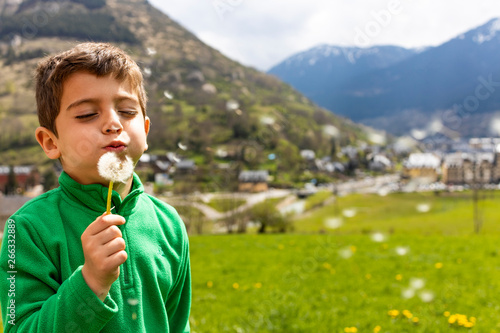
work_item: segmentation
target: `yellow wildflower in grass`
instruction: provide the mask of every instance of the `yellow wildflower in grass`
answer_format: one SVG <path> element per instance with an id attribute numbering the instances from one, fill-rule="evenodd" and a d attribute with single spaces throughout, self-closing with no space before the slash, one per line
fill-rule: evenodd
<path id="1" fill-rule="evenodd" d="M 395 278 L 397 281 L 401 281 L 403 278 L 402 274 L 397 274 L 395 277 Z"/>
<path id="2" fill-rule="evenodd" d="M 239 284 L 237 283 L 233 283 L 232 287 L 234 288 L 232 289 L 239 289 Z"/>
<path id="3" fill-rule="evenodd" d="M 381 326 L 377 325 L 373 330 L 374 333 L 379 333 L 381 330 Z"/>
<path id="4" fill-rule="evenodd" d="M 413 314 L 408 310 L 403 310 L 402 313 L 406 318 L 411 319 L 413 316 Z"/>
<path id="5" fill-rule="evenodd" d="M 448 317 L 452 314 L 448 311 L 445 311 L 443 315 L 446 317 Z"/>
<path id="6" fill-rule="evenodd" d="M 328 270 L 331 270 L 332 268 L 332 266 L 328 263 L 323 263 L 322 267 L 323 265 L 323 269 L 324 268 Z"/>
<path id="7" fill-rule="evenodd" d="M 344 332 L 349 333 L 357 333 L 358 331 L 356 327 L 346 327 L 345 329 L 344 327 Z"/>
<path id="8" fill-rule="evenodd" d="M 399 310 L 393 309 L 388 311 L 388 315 L 393 318 L 393 319 L 398 317 L 400 313 Z"/>
<path id="9" fill-rule="evenodd" d="M 417 317 L 413 317 L 412 320 L 413 323 L 417 324 L 419 322 L 419 318 Z"/>
<path id="10" fill-rule="evenodd" d="M 214 287 L 213 286 L 213 282 L 212 281 L 208 281 L 207 283 L 207 287 L 210 288 Z"/>
<path id="11" fill-rule="evenodd" d="M 440 262 L 436 263 L 434 264 L 436 265 L 434 265 L 436 269 L 441 269 L 443 266 L 444 265 Z"/>
<path id="12" fill-rule="evenodd" d="M 471 317 L 469 320 L 466 315 L 460 314 L 452 314 L 454 315 L 450 315 L 448 319 L 448 323 L 453 327 L 460 327 L 471 328 L 475 325 L 476 319 L 475 317 Z"/>
<path id="13" fill-rule="evenodd" d="M 259 283 L 255 283 L 254 286 L 255 288 L 260 289 L 262 287 L 262 283 L 258 282 Z"/>
<path id="14" fill-rule="evenodd" d="M 372 277 L 372 275 L 368 273 L 368 274 L 365 275 L 366 280 L 370 280 Z"/>
<path id="15" fill-rule="evenodd" d="M 352 246 L 351 244 L 350 249 L 352 253 L 355 253 L 357 250 L 356 246 Z"/>

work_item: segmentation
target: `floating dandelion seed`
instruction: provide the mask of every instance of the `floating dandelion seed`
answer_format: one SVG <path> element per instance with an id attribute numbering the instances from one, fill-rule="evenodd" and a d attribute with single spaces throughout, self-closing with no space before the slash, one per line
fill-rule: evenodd
<path id="1" fill-rule="evenodd" d="M 379 232 L 375 232 L 377 233 L 373 233 L 371 236 L 372 241 L 377 242 L 384 242 L 386 238 L 384 234 Z"/>
<path id="2" fill-rule="evenodd" d="M 402 294 L 401 294 L 404 299 L 410 299 L 414 297 L 415 295 L 415 290 L 411 288 L 407 288 L 402 291 Z"/>
<path id="3" fill-rule="evenodd" d="M 152 73 L 152 71 L 149 67 L 145 67 L 147 68 L 144 68 L 144 74 L 146 77 L 150 77 Z"/>
<path id="4" fill-rule="evenodd" d="M 434 294 L 430 291 L 421 291 L 423 292 L 419 293 L 419 296 L 422 301 L 426 303 L 432 302 L 434 299 Z"/>
<path id="5" fill-rule="evenodd" d="M 417 209 L 418 212 L 423 213 L 429 212 L 431 208 L 431 205 L 427 203 L 420 203 L 422 204 L 418 204 L 416 209 Z"/>
<path id="6" fill-rule="evenodd" d="M 410 286 L 411 288 L 416 290 L 421 289 L 425 286 L 425 281 L 423 279 L 419 278 L 411 278 L 410 281 Z"/>
<path id="7" fill-rule="evenodd" d="M 339 251 L 339 256 L 344 259 L 348 259 L 352 257 L 354 253 L 354 252 L 352 247 L 347 247 L 340 250 Z"/>
<path id="8" fill-rule="evenodd" d="M 411 136 L 417 140 L 422 140 L 427 137 L 427 132 L 423 130 L 416 129 L 412 129 L 410 133 L 411 133 Z"/>
<path id="9" fill-rule="evenodd" d="M 342 213 L 345 217 L 350 218 L 355 216 L 357 212 L 356 209 L 352 208 L 348 209 L 344 209 L 342 212 Z"/>
<path id="10" fill-rule="evenodd" d="M 235 100 L 228 100 L 226 103 L 226 109 L 229 111 L 234 111 L 238 109 L 239 107 L 239 103 Z"/>
<path id="11" fill-rule="evenodd" d="M 403 256 L 408 254 L 409 250 L 409 249 L 410 248 L 406 247 L 399 246 L 398 248 L 397 246 L 395 250 L 398 255 Z"/>
<path id="12" fill-rule="evenodd" d="M 339 218 L 336 217 L 332 218 L 327 218 L 324 223 L 325 227 L 329 228 L 330 229 L 335 229 L 339 228 L 343 225 L 343 221 L 342 218 Z"/>
<path id="13" fill-rule="evenodd" d="M 147 54 L 151 56 L 156 54 L 157 52 L 154 48 L 148 47 L 147 50 Z"/>
<path id="14" fill-rule="evenodd" d="M 385 145 L 386 141 L 386 135 L 383 133 L 376 132 L 374 131 L 370 131 L 368 134 L 368 138 L 372 143 L 380 145 Z"/>
<path id="15" fill-rule="evenodd" d="M 131 298 L 127 300 L 127 303 L 133 307 L 137 306 L 139 302 L 139 300 L 137 299 Z M 137 318 L 137 314 L 135 310 L 135 308 L 132 314 L 132 320 L 136 320 Z"/>
<path id="16" fill-rule="evenodd" d="M 125 183 L 132 175 L 134 166 L 132 161 L 130 157 L 126 156 L 122 159 L 112 152 L 108 152 L 101 156 L 98 162 L 97 168 L 100 176 L 109 181 L 108 193 L 107 202 L 107 214 L 110 214 L 111 208 L 111 197 L 112 193 L 113 183 L 120 182 Z"/>
<path id="17" fill-rule="evenodd" d="M 490 127 L 493 133 L 498 134 L 496 135 L 500 134 L 500 120 L 499 118 L 495 118 L 491 120 Z"/>
<path id="18" fill-rule="evenodd" d="M 138 299 L 131 298 L 127 300 L 128 304 L 132 306 L 134 306 L 138 305 L 139 301 Z"/>
<path id="19" fill-rule="evenodd" d="M 174 95 L 173 97 L 173 94 L 168 91 L 164 91 L 164 96 L 168 99 L 173 99 Z"/>
<path id="20" fill-rule="evenodd" d="M 178 147 L 182 150 L 186 151 L 187 149 L 187 145 L 185 145 L 180 142 L 178 142 Z"/>
<path id="21" fill-rule="evenodd" d="M 323 127 L 323 133 L 328 136 L 333 137 L 335 138 L 340 136 L 340 132 L 337 127 L 336 127 L 332 125 L 326 125 L 324 126 Z"/>
<path id="22" fill-rule="evenodd" d="M 260 118 L 260 122 L 265 125 L 273 125 L 275 123 L 275 119 L 273 117 L 267 116 L 263 116 L 261 117 Z"/>

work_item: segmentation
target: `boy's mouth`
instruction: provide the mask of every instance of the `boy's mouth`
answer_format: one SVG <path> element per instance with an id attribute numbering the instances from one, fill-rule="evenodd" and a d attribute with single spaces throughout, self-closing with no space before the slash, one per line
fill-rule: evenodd
<path id="1" fill-rule="evenodd" d="M 125 150 L 126 146 L 123 142 L 119 141 L 113 141 L 108 145 L 103 148 L 107 151 L 118 152 Z"/>

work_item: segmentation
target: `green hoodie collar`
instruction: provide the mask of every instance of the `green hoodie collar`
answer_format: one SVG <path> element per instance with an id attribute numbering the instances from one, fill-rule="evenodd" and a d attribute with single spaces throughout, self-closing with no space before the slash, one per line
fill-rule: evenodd
<path id="1" fill-rule="evenodd" d="M 99 184 L 82 185 L 71 178 L 68 174 L 63 171 L 59 178 L 60 187 L 68 197 L 70 197 L 73 201 L 78 202 L 92 210 L 97 212 L 104 213 L 106 210 L 106 204 L 108 191 L 108 187 L 103 186 Z M 116 207 L 110 211 L 114 214 L 125 215 L 130 214 L 134 209 L 140 194 L 144 192 L 144 189 L 139 177 L 134 172 L 132 186 L 130 193 L 122 200 L 118 192 L 113 191 L 112 196 L 112 202 L 111 207 Z"/>

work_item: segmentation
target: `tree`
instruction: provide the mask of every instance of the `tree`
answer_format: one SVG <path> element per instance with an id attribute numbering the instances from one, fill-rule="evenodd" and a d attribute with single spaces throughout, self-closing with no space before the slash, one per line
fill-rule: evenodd
<path id="1" fill-rule="evenodd" d="M 250 213 L 251 219 L 255 221 L 260 223 L 259 233 L 265 233 L 267 228 L 269 227 L 279 232 L 285 232 L 289 229 L 290 225 L 290 221 L 288 217 L 281 214 L 277 209 L 272 202 L 265 201 L 255 205 L 251 208 Z"/>

